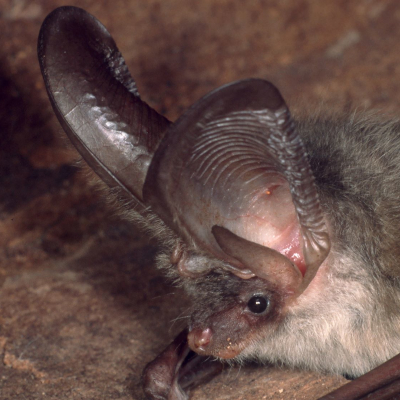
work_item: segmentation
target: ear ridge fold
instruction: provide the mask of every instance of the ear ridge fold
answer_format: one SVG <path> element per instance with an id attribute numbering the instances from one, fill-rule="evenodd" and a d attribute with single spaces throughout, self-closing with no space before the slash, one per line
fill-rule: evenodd
<path id="1" fill-rule="evenodd" d="M 62 126 L 83 157 L 99 176 L 110 186 L 122 187 L 128 196 L 142 204 L 142 187 L 154 152 L 169 122 L 140 99 L 135 83 L 114 41 L 104 26 L 90 14 L 79 8 L 67 6 L 56 9 L 45 20 L 40 31 L 38 43 L 38 56 L 46 87 L 54 110 Z"/>

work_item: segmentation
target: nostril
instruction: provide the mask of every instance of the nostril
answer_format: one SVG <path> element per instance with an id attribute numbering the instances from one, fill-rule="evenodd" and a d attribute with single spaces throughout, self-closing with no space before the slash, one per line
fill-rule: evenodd
<path id="1" fill-rule="evenodd" d="M 210 328 L 202 329 L 195 328 L 189 333 L 188 337 L 188 341 L 190 348 L 194 351 L 204 351 L 211 341 L 212 337 L 212 331 Z"/>
<path id="2" fill-rule="evenodd" d="M 200 348 L 208 345 L 210 343 L 212 335 L 211 329 L 209 328 L 204 329 L 206 330 L 201 331 L 201 334 L 196 338 L 198 339 L 197 342 Z"/>

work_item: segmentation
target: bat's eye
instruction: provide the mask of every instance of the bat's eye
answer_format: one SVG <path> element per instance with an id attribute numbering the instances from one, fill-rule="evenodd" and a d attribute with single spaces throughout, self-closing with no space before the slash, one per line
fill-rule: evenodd
<path id="1" fill-rule="evenodd" d="M 248 308 L 252 313 L 259 314 L 263 313 L 267 308 L 269 304 L 269 300 L 262 296 L 260 296 L 256 295 L 258 296 L 253 296 L 248 302 L 247 306 Z"/>

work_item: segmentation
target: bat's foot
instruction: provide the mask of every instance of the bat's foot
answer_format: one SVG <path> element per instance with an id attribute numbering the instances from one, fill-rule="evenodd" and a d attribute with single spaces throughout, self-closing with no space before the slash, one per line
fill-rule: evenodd
<path id="1" fill-rule="evenodd" d="M 200 356 L 190 350 L 187 343 L 187 330 L 183 330 L 175 339 L 158 357 L 147 365 L 143 373 L 142 379 L 144 391 L 149 400 L 187 400 L 189 391 L 200 384 L 207 382 L 222 371 L 223 365 L 218 361 L 209 357 Z"/>

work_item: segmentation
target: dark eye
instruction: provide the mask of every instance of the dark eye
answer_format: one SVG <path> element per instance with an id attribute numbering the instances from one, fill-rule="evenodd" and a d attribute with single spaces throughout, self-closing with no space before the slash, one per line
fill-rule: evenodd
<path id="1" fill-rule="evenodd" d="M 253 313 L 258 314 L 263 313 L 267 308 L 269 304 L 269 300 L 267 298 L 260 296 L 253 296 L 248 302 L 247 306 L 249 310 Z"/>

